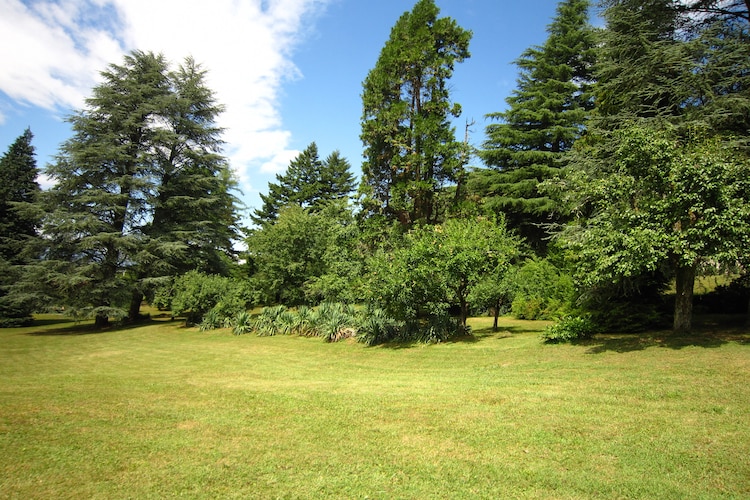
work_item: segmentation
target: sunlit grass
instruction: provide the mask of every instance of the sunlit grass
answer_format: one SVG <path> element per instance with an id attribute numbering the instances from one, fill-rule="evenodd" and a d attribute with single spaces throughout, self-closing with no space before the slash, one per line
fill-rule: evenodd
<path id="1" fill-rule="evenodd" d="M 0 330 L 0 498 L 323 498 L 741 498 L 750 495 L 750 339 L 744 331 L 710 330 L 693 339 L 660 333 L 641 336 L 607 336 L 580 345 L 542 345 L 537 337 L 546 324 L 503 319 L 498 332 L 491 332 L 491 318 L 473 320 L 474 337 L 435 346 L 411 345 L 367 347 L 349 341 L 331 345 L 314 338 L 234 336 L 226 329 L 204 334 L 168 320 L 134 328 L 96 332 L 85 325 L 47 323 L 33 328 Z"/>

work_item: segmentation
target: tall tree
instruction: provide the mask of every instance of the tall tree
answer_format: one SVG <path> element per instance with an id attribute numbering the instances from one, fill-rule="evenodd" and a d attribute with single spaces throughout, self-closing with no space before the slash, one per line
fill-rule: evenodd
<path id="1" fill-rule="evenodd" d="M 516 62 L 520 72 L 517 88 L 506 101 L 509 107 L 506 111 L 489 114 L 490 118 L 501 121 L 487 126 L 487 138 L 479 155 L 490 169 L 480 169 L 470 173 L 469 190 L 484 198 L 490 209 L 505 213 L 508 226 L 519 231 L 537 252 L 544 253 L 548 233 L 544 226 L 562 220 L 558 204 L 538 189 L 540 182 L 558 175 L 563 165 L 563 156 L 580 136 L 593 104 L 592 84 L 595 58 L 596 34 L 588 21 L 589 0 L 565 0 L 558 4 L 556 16 L 547 29 L 548 37 L 544 45 L 528 48 Z"/>
<path id="2" fill-rule="evenodd" d="M 435 209 L 435 193 L 447 183 L 455 181 L 463 166 L 463 143 L 456 141 L 450 118 L 460 116 L 460 105 L 451 102 L 448 83 L 455 65 L 468 57 L 471 32 L 463 29 L 450 17 L 438 18 L 439 10 L 432 0 L 419 0 L 411 11 L 403 14 L 394 26 L 374 68 L 368 74 L 363 84 L 363 109 L 361 138 L 365 147 L 361 191 L 366 214 L 382 214 L 392 220 L 399 220 L 407 226 L 416 221 L 435 222 L 438 215 Z"/>
<path id="3" fill-rule="evenodd" d="M 705 260 L 735 265 L 747 244 L 748 212 L 747 161 L 748 112 L 750 104 L 747 37 L 749 25 L 739 17 L 730 21 L 720 17 L 713 22 L 685 11 L 682 3 L 669 0 L 608 0 L 604 16 L 607 22 L 599 64 L 596 113 L 585 140 L 580 143 L 568 181 L 562 184 L 567 196 L 575 197 L 578 219 L 565 232 L 568 242 L 581 249 L 579 269 L 590 269 L 589 277 L 581 281 L 591 286 L 638 278 L 662 269 L 675 279 L 677 293 L 673 329 L 684 332 L 691 328 L 693 287 L 696 274 Z M 597 281 L 597 275 L 609 278 Z"/>
<path id="4" fill-rule="evenodd" d="M 350 163 L 335 150 L 324 160 L 320 161 L 317 145 L 313 142 L 291 162 L 284 174 L 277 174 L 275 183 L 269 183 L 269 193 L 260 195 L 263 205 L 251 215 L 251 220 L 258 225 L 274 222 L 278 217 L 279 211 L 286 205 L 295 204 L 315 212 L 319 211 L 327 204 L 333 201 L 347 199 L 355 187 L 354 177 L 350 170 Z"/>
<path id="5" fill-rule="evenodd" d="M 189 59 L 175 72 L 171 72 L 163 56 L 133 51 L 120 66 L 113 64 L 102 73 L 103 83 L 95 87 L 85 109 L 70 118 L 75 135 L 62 145 L 57 161 L 48 167 L 47 172 L 57 183 L 46 195 L 49 210 L 44 230 L 52 247 L 45 261 L 46 279 L 58 293 L 57 299 L 75 308 L 93 313 L 98 326 L 107 325 L 109 316 L 135 315 L 143 289 L 140 281 L 194 267 L 213 269 L 216 254 L 229 251 L 235 228 L 234 198 L 230 193 L 233 183 L 226 162 L 220 155 L 219 130 L 213 122 L 220 110 L 203 81 L 203 72 Z"/>
<path id="6" fill-rule="evenodd" d="M 18 280 L 21 266 L 31 257 L 29 253 L 30 243 L 36 238 L 41 219 L 27 208 L 36 201 L 40 188 L 36 180 L 38 173 L 35 156 L 35 149 L 32 144 L 33 134 L 27 128 L 14 142 L 0 159 L 0 326 L 17 326 L 30 322 L 33 307 L 27 296 L 16 294 L 11 289 L 13 284 Z"/>

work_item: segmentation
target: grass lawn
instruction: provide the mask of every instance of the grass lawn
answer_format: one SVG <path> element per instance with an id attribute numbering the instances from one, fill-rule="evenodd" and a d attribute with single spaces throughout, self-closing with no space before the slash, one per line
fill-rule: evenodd
<path id="1" fill-rule="evenodd" d="M 474 319 L 475 339 L 430 346 L 366 347 L 349 341 L 331 345 L 311 338 L 233 336 L 226 330 L 204 333 L 165 320 L 134 328 L 100 332 L 49 318 L 38 327 L 0 330 L 0 497 L 5 498 L 361 498 L 636 498 L 671 499 L 750 498 L 750 335 L 742 330 L 714 329 L 709 325 L 694 339 L 656 333 L 646 336 L 605 336 L 580 345 L 542 345 L 537 336 L 545 324 L 504 319 L 497 335 L 488 330 L 491 319 Z"/>

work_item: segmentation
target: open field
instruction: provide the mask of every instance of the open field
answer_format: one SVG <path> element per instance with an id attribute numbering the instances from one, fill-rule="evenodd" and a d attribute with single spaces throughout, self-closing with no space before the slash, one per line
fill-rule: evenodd
<path id="1" fill-rule="evenodd" d="M 366 347 L 352 342 L 326 344 L 317 338 L 233 336 L 225 329 L 205 334 L 173 322 L 154 322 L 135 328 L 98 332 L 50 319 L 38 327 L 0 330 L 0 497 L 5 498 L 434 498 L 750 498 L 750 335 L 741 329 L 713 331 L 709 324 L 697 338 L 677 338 L 664 334 L 600 337 L 582 345 L 541 345 L 537 333 L 545 324 L 504 319 L 497 335 L 487 329 L 490 319 L 474 319 L 476 338 L 433 346 Z"/>

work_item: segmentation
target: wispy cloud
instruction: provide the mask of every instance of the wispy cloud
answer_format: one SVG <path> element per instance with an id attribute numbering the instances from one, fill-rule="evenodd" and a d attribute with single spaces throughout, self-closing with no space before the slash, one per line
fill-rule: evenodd
<path id="1" fill-rule="evenodd" d="M 283 169 L 297 152 L 287 149 L 292 135 L 284 127 L 279 111 L 279 97 L 282 84 L 301 75 L 291 60 L 292 50 L 302 39 L 311 22 L 330 0 L 213 0 L 209 2 L 172 0 L 0 0 L 0 56 L 4 67 L 0 74 L 0 89 L 16 103 L 63 111 L 80 108 L 102 70 L 110 63 L 120 63 L 124 53 L 133 49 L 160 52 L 176 65 L 190 55 L 208 71 L 208 84 L 226 107 L 219 124 L 226 129 L 227 154 L 245 189 L 252 191 L 252 179 L 257 172 L 273 173 Z"/>

